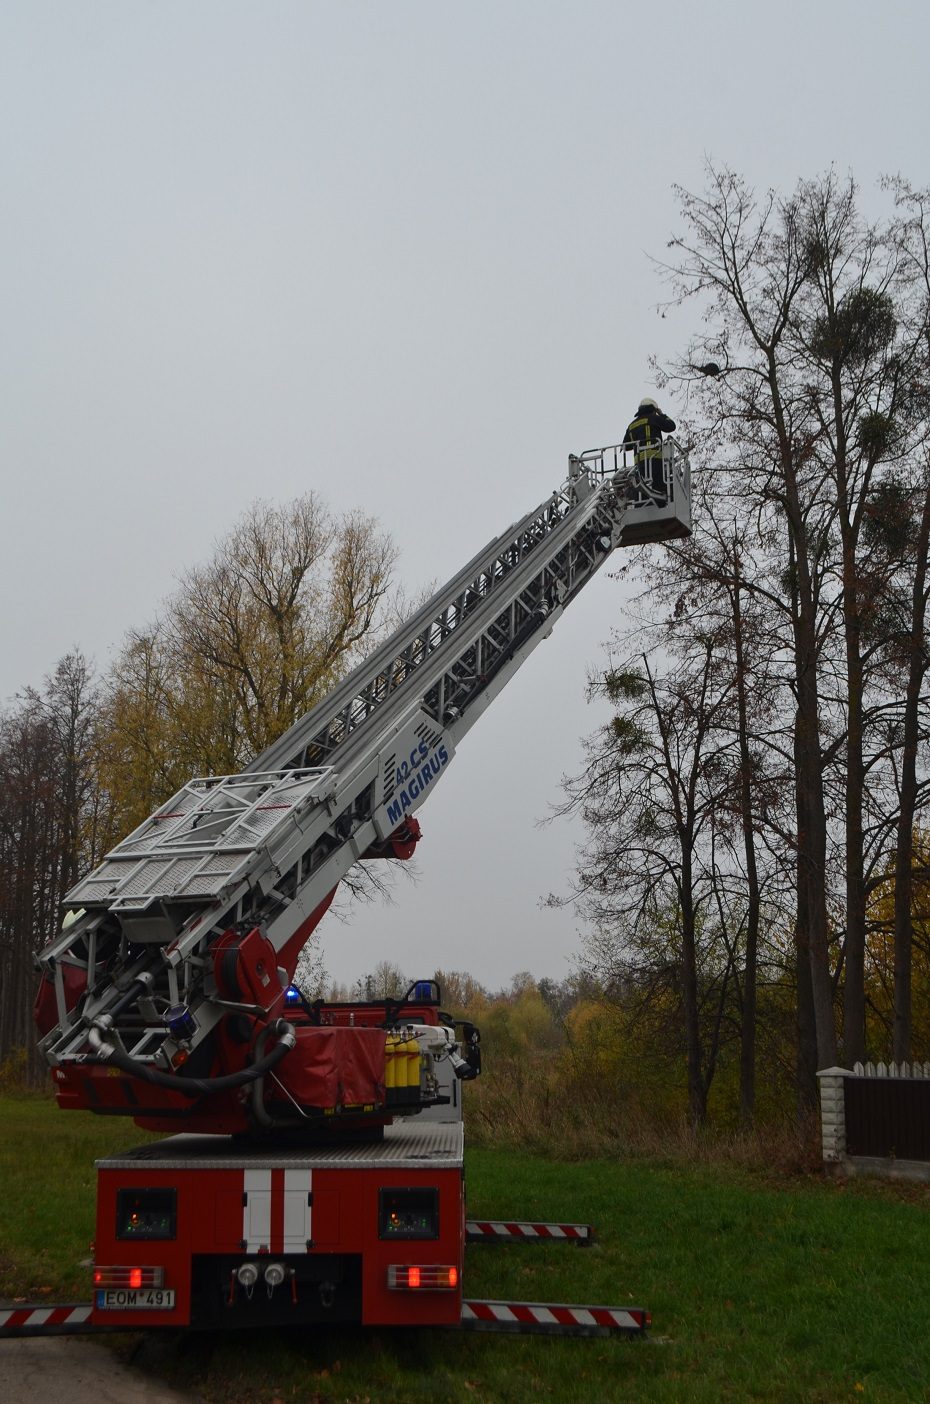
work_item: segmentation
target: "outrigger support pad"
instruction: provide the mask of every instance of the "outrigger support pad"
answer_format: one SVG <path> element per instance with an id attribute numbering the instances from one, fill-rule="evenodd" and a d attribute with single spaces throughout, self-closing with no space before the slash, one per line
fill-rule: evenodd
<path id="1" fill-rule="evenodd" d="M 530 1302 L 510 1302 L 486 1300 L 463 1300 L 460 1329 L 526 1334 L 584 1336 L 643 1335 L 651 1323 L 651 1313 L 640 1307 L 592 1306 Z"/>
<path id="2" fill-rule="evenodd" d="M 565 1243 L 580 1247 L 589 1247 L 595 1238 L 594 1226 L 587 1224 L 514 1221 L 487 1221 L 471 1220 L 466 1222 L 466 1243 L 502 1244 L 507 1243 Z"/>
<path id="3" fill-rule="evenodd" d="M 84 1334 L 110 1329 L 127 1329 L 103 1327 L 90 1323 L 91 1303 L 53 1304 L 34 1302 L 0 1308 L 0 1339 L 9 1337 Z"/>

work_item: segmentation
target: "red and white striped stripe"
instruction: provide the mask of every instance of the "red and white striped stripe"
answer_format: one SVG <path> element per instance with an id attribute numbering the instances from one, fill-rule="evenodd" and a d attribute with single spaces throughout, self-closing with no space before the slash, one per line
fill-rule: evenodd
<path id="1" fill-rule="evenodd" d="M 243 1204 L 242 1237 L 247 1253 L 266 1253 L 277 1254 L 306 1252 L 312 1236 L 312 1171 L 305 1169 L 275 1169 L 247 1170 L 243 1171 Z"/>
<path id="2" fill-rule="evenodd" d="M 481 1300 L 465 1300 L 462 1306 L 462 1324 L 485 1324 L 502 1328 L 547 1327 L 553 1330 L 579 1328 L 597 1328 L 615 1331 L 643 1331 L 650 1323 L 649 1314 L 644 1309 L 540 1303 L 527 1303 Z"/>
<path id="3" fill-rule="evenodd" d="M 540 1241 L 546 1240 L 590 1243 L 593 1238 L 593 1228 L 586 1224 L 569 1224 L 491 1221 L 466 1221 L 466 1233 L 468 1240 L 473 1242 L 493 1239 Z"/>
<path id="4" fill-rule="evenodd" d="M 91 1312 L 91 1303 L 77 1305 L 68 1305 L 41 1307 L 26 1305 L 9 1309 L 0 1309 L 0 1333 L 43 1328 L 65 1328 L 78 1329 L 88 1322 Z"/>

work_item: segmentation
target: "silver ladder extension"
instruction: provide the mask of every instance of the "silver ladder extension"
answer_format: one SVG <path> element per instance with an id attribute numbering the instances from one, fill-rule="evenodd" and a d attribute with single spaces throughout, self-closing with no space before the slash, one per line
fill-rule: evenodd
<path id="1" fill-rule="evenodd" d="M 618 445 L 570 457 L 568 480 L 532 512 L 491 542 L 332 692 L 239 775 L 193 779 L 123 841 L 67 894 L 66 907 L 82 912 L 41 953 L 40 964 L 54 980 L 59 1024 L 41 1043 L 53 1064 L 87 1056 L 89 1023 L 118 1006 L 126 987 L 148 972 L 170 1003 L 199 1006 L 200 1040 L 224 1013 L 211 984 L 203 957 L 212 940 L 236 922 L 258 924 L 279 953 L 356 862 L 385 843 L 419 807 L 454 755 L 459 742 L 615 547 L 684 537 L 690 534 L 690 483 L 687 459 L 673 439 L 663 445 L 665 500 L 651 491 L 634 464 L 632 449 Z M 166 1034 L 161 1020 L 153 1017 L 151 1029 L 135 1029 L 124 1045 L 136 1058 L 155 1058 Z M 86 967 L 89 994 L 77 1011 L 68 1009 L 62 963 Z M 121 944 L 115 967 L 112 953 L 115 939 Z"/>

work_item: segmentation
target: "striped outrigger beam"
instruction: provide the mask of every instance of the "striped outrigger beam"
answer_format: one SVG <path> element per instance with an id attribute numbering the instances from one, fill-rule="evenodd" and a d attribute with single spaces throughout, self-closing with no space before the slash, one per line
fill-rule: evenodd
<path id="1" fill-rule="evenodd" d="M 45 1306 L 27 1304 L 10 1308 L 0 1308 L 0 1335 L 63 1334 L 82 1332 L 95 1329 L 89 1325 L 91 1303 Z"/>
<path id="2" fill-rule="evenodd" d="M 651 1315 L 642 1308 L 475 1300 L 464 1300 L 462 1306 L 461 1326 L 467 1329 L 531 1333 L 589 1335 L 611 1333 L 643 1333 L 651 1323 Z"/>
<path id="3" fill-rule="evenodd" d="M 534 1223 L 526 1222 L 483 1221 L 466 1221 L 466 1242 L 539 1242 L 550 1241 L 571 1242 L 580 1246 L 588 1246 L 594 1240 L 594 1228 L 587 1224 Z"/>

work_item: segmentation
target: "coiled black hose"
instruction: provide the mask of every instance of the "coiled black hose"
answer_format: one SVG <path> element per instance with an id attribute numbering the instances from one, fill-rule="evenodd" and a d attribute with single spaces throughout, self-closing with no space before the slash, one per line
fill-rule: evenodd
<path id="1" fill-rule="evenodd" d="M 215 1077 L 196 1078 L 163 1072 L 148 1064 L 139 1062 L 103 1039 L 99 1033 L 90 1041 L 98 1052 L 104 1053 L 104 1060 L 132 1076 L 156 1086 L 194 1097 L 237 1088 L 258 1080 L 279 1063 L 296 1044 L 296 1034 L 293 1024 L 281 1019 L 262 1032 L 275 1034 L 278 1040 L 273 1048 L 251 1065 L 236 1072 Z"/>

